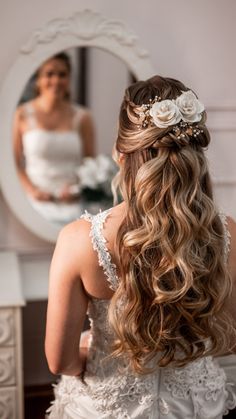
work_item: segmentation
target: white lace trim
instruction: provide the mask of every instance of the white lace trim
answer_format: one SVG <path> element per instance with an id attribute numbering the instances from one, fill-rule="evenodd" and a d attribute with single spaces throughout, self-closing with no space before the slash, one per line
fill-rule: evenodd
<path id="1" fill-rule="evenodd" d="M 232 410 L 236 408 L 236 385 L 233 383 L 227 382 L 226 384 L 227 398 L 225 404 L 225 408 L 224 415 L 226 415 L 228 414 L 230 410 Z"/>
<path id="2" fill-rule="evenodd" d="M 231 235 L 228 229 L 228 224 L 227 217 L 223 212 L 219 213 L 219 214 L 223 227 L 224 245 L 224 254 L 225 264 L 227 261 L 230 248 L 231 239 Z"/>
<path id="3" fill-rule="evenodd" d="M 90 236 L 92 240 L 93 248 L 98 254 L 98 258 L 99 264 L 103 269 L 106 276 L 109 284 L 109 288 L 115 291 L 117 288 L 119 279 L 117 275 L 116 264 L 112 263 L 111 256 L 107 248 L 106 244 L 107 242 L 105 238 L 102 233 L 104 223 L 111 210 L 109 208 L 108 210 L 101 212 L 96 215 L 92 215 L 86 211 L 81 217 L 82 218 L 90 222 L 91 222 Z"/>
<path id="4" fill-rule="evenodd" d="M 205 396 L 206 400 L 212 399 L 216 401 L 223 388 L 225 387 L 226 377 L 224 370 L 216 365 L 211 357 L 205 357 L 195 361 L 194 361 L 182 368 L 167 368 L 164 377 L 164 384 L 170 393 L 171 391 L 172 396 L 181 399 L 187 399 L 192 392 L 196 392 L 200 388 L 205 388 L 206 390 Z"/>

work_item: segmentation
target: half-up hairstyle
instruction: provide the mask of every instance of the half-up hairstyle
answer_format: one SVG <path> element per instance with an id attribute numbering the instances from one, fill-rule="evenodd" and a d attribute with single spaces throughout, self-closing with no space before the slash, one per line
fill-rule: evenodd
<path id="1" fill-rule="evenodd" d="M 226 299 L 231 291 L 232 284 L 226 268 L 224 234 L 223 226 L 212 196 L 212 188 L 204 150 L 209 144 L 210 136 L 205 124 L 206 115 L 204 110 L 201 120 L 197 123 L 198 135 L 193 136 L 193 129 L 187 130 L 184 136 L 176 135 L 172 125 L 161 129 L 151 124 L 144 127 L 140 124 L 141 107 L 157 96 L 163 100 L 168 99 L 173 100 L 189 89 L 177 80 L 156 76 L 146 81 L 139 81 L 128 88 L 121 106 L 117 141 L 115 147 L 115 153 L 124 157 L 119 175 L 119 187 L 126 204 L 127 212 L 118 232 L 116 244 L 116 257 L 119 263 L 120 273 L 119 285 L 112 298 L 109 310 L 109 321 L 114 332 L 113 355 L 126 357 L 134 371 L 142 374 L 150 371 L 150 367 L 173 365 L 180 366 L 202 356 L 218 354 L 225 350 L 229 350 L 230 320 L 224 308 Z"/>

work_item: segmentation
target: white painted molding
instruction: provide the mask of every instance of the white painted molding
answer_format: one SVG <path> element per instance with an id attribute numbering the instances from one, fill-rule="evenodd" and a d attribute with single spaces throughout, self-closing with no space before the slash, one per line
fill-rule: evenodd
<path id="1" fill-rule="evenodd" d="M 138 57 L 145 58 L 149 55 L 147 50 L 141 48 L 138 43 L 138 39 L 136 35 L 130 31 L 128 31 L 123 22 L 116 20 L 110 20 L 91 10 L 87 9 L 75 13 L 71 16 L 67 18 L 58 18 L 50 21 L 43 27 L 38 30 L 34 31 L 32 35 L 26 43 L 20 50 L 24 54 L 29 54 L 41 44 L 46 44 L 51 42 L 58 37 L 68 35 L 72 36 L 76 39 L 84 40 L 86 46 L 89 41 L 95 40 L 97 43 L 97 39 L 103 37 L 112 39 L 117 43 L 123 46 L 132 48 L 133 52 L 136 52 Z"/>
<path id="2" fill-rule="evenodd" d="M 212 181 L 212 182 L 214 186 L 221 187 L 236 187 L 236 179 L 219 178 L 218 180 L 217 178 Z"/>
<path id="3" fill-rule="evenodd" d="M 14 343 L 14 335 L 15 337 L 14 328 L 14 314 L 13 309 L 9 309 L 3 308 L 5 309 L 0 309 L 0 345 L 2 346 L 13 345 Z"/>
<path id="4" fill-rule="evenodd" d="M 45 219 L 33 209 L 27 199 L 18 177 L 14 160 L 12 144 L 12 121 L 15 109 L 24 87 L 31 76 L 42 62 L 58 52 L 72 47 L 91 46 L 106 50 L 121 59 L 138 79 L 145 79 L 151 76 L 156 72 L 151 63 L 147 51 L 141 48 L 138 39 L 122 22 L 105 18 L 97 13 L 87 10 L 73 13 L 73 16 L 66 18 L 60 18 L 49 21 L 46 25 L 33 32 L 21 48 L 1 87 L 0 94 L 0 139 L 1 143 L 0 166 L 0 175 L 2 191 L 6 200 L 13 212 L 22 223 L 36 235 L 49 242 L 55 242 L 60 228 Z"/>
<path id="5" fill-rule="evenodd" d="M 14 385 L 16 380 L 15 379 L 16 372 L 15 369 L 15 363 L 14 348 L 12 347 L 8 347 L 6 348 L 0 348 L 0 386 Z"/>
<path id="6" fill-rule="evenodd" d="M 14 388 L 0 388 L 0 418 L 3 419 L 10 419 L 16 418 L 16 389 Z"/>
<path id="7" fill-rule="evenodd" d="M 14 307 L 22 306 L 25 304 L 22 291 L 21 276 L 20 268 L 17 256 L 14 252 L 0 252 L 0 275 L 1 281 L 0 304 L 0 313 L 7 308 Z"/>
<path id="8" fill-rule="evenodd" d="M 207 108 L 206 106 L 207 116 L 207 125 L 210 131 L 215 132 L 232 132 L 236 131 L 236 107 L 230 106 L 208 106 Z"/>
<path id="9" fill-rule="evenodd" d="M 220 104 L 222 105 L 206 105 L 206 110 L 209 112 L 236 112 L 236 105 Z"/>

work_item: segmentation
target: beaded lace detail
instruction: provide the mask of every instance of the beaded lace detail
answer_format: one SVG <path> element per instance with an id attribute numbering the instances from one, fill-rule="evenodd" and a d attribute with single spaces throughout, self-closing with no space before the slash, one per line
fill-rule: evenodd
<path id="1" fill-rule="evenodd" d="M 111 256 L 107 248 L 106 244 L 106 240 L 102 233 L 102 231 L 105 221 L 111 210 L 108 210 L 101 212 L 94 216 L 86 212 L 80 217 L 86 220 L 91 222 L 91 226 L 90 235 L 92 242 L 94 250 L 97 251 L 99 264 L 103 269 L 108 281 L 110 287 L 114 292 L 118 285 L 118 278 L 116 270 L 116 264 L 112 263 Z"/>
<path id="2" fill-rule="evenodd" d="M 109 300 L 90 299 L 88 310 L 88 314 L 91 324 L 91 339 L 87 361 L 86 371 L 83 383 L 78 377 L 68 377 L 64 376 L 55 388 L 55 401 L 48 411 L 50 419 L 66 419 L 65 407 L 70 406 L 78 415 L 74 414 L 73 418 L 102 419 L 164 419 L 168 417 L 175 419 L 220 419 L 224 413 L 236 406 L 236 381 L 229 379 L 217 361 L 210 356 L 198 359 L 181 368 L 174 368 L 170 366 L 166 368 L 159 368 L 150 374 L 142 376 L 136 375 L 129 369 L 125 360 L 109 357 L 113 336 L 108 321 L 108 314 Z M 116 268 L 106 247 L 106 241 L 102 234 L 103 225 L 111 210 L 107 210 L 96 215 L 84 214 L 83 218 L 91 222 L 91 229 L 90 234 L 93 245 L 98 254 L 99 263 L 103 268 L 111 288 L 115 290 L 118 283 Z M 80 406 L 86 404 L 96 409 L 95 414 L 80 415 Z M 229 248 L 230 239 L 224 221 L 226 253 Z"/>
<path id="3" fill-rule="evenodd" d="M 224 244 L 224 254 L 225 264 L 227 261 L 230 248 L 231 236 L 231 235 L 228 229 L 228 225 L 227 218 L 225 214 L 221 212 L 222 213 L 219 213 L 220 218 L 223 226 Z"/>

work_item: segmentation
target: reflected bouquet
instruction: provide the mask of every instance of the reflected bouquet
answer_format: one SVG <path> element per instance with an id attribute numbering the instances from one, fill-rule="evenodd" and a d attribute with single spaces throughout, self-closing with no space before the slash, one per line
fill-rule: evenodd
<path id="1" fill-rule="evenodd" d="M 111 182 L 113 178 L 117 172 L 117 167 L 113 160 L 108 155 L 101 154 L 94 158 L 90 157 L 84 158 L 82 164 L 78 168 L 76 173 L 78 178 L 78 188 L 77 193 L 79 193 L 82 199 L 89 202 L 98 201 L 112 201 L 113 197 L 111 187 Z"/>

